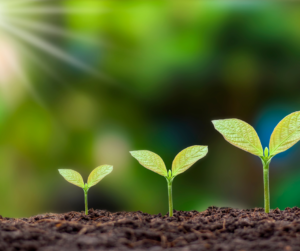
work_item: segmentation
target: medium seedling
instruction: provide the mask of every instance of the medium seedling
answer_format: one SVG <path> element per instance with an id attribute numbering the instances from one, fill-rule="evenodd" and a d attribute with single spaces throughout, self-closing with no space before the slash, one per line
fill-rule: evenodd
<path id="1" fill-rule="evenodd" d="M 84 190 L 85 210 L 85 214 L 88 215 L 88 201 L 87 197 L 88 191 L 91 187 L 95 185 L 99 182 L 107 175 L 112 172 L 113 168 L 113 166 L 107 165 L 103 165 L 94 169 L 90 174 L 88 178 L 88 182 L 84 184 L 84 182 L 82 176 L 77 172 L 73 170 L 69 169 L 60 169 L 58 170 L 61 175 L 69 182 L 83 189 Z"/>
<path id="2" fill-rule="evenodd" d="M 154 153 L 150 151 L 145 150 L 137 151 L 130 151 L 131 155 L 138 160 L 140 164 L 144 166 L 144 167 L 165 177 L 167 181 L 168 187 L 169 212 L 169 216 L 172 217 L 173 215 L 173 209 L 172 188 L 172 184 L 175 177 L 180 174 L 184 172 L 188 169 L 197 161 L 202 158 L 207 154 L 208 150 L 208 146 L 192 146 L 185 149 L 178 154 L 175 158 L 172 165 L 172 170 L 167 171 L 166 167 L 161 157 Z"/>
<path id="3" fill-rule="evenodd" d="M 212 121 L 215 127 L 224 137 L 227 141 L 235 146 L 260 157 L 263 165 L 264 194 L 264 205 L 266 214 L 270 212 L 270 203 L 269 180 L 269 165 L 273 157 L 277 154 L 286 151 L 300 140 L 300 110 L 287 116 L 282 120 L 279 123 L 275 128 L 270 138 L 269 149 L 267 147 L 263 150 L 260 140 L 254 128 L 245 122 L 237 119 L 232 119 L 216 120 Z"/>

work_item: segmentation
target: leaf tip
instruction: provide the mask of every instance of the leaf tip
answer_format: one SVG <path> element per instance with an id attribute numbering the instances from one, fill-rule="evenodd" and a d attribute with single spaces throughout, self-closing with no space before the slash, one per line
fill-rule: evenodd
<path id="1" fill-rule="evenodd" d="M 206 153 L 208 150 L 208 146 L 202 145 L 196 145 L 191 147 L 199 150 L 205 149 Z"/>
<path id="2" fill-rule="evenodd" d="M 218 124 L 223 120 L 220 119 L 218 120 L 212 120 L 212 122 L 215 128 L 217 129 Z"/>
<path id="3" fill-rule="evenodd" d="M 113 165 L 109 165 L 106 164 L 99 167 L 103 167 L 106 166 L 109 171 L 109 173 L 108 174 L 112 172 L 113 170 Z"/>
<path id="4" fill-rule="evenodd" d="M 136 152 L 137 152 L 139 151 L 129 151 L 129 153 L 133 156 L 134 156 Z"/>
<path id="5" fill-rule="evenodd" d="M 113 170 L 113 165 L 106 165 L 109 167 L 111 173 Z"/>

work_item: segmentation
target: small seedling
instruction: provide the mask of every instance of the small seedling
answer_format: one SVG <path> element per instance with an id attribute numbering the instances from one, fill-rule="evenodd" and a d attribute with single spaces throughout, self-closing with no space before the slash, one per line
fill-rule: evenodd
<path id="1" fill-rule="evenodd" d="M 273 157 L 277 154 L 287 150 L 300 140 L 300 110 L 287 116 L 282 120 L 279 123 L 275 128 L 270 138 L 269 149 L 267 147 L 263 150 L 260 140 L 254 128 L 245 122 L 237 119 L 232 119 L 216 120 L 212 121 L 215 127 L 224 137 L 227 141 L 235 146 L 260 157 L 263 165 L 264 193 L 264 205 L 266 214 L 270 212 L 270 203 L 269 180 L 269 165 Z"/>
<path id="2" fill-rule="evenodd" d="M 85 214 L 88 215 L 88 203 L 87 196 L 88 190 L 99 182 L 107 175 L 112 172 L 113 168 L 113 166 L 107 165 L 103 165 L 94 169 L 90 174 L 88 178 L 88 182 L 84 184 L 83 178 L 82 177 L 79 173 L 73 170 L 69 169 L 60 169 L 58 170 L 61 175 L 69 182 L 83 189 L 84 190 L 85 208 Z"/>
<path id="3" fill-rule="evenodd" d="M 131 155 L 138 160 L 140 164 L 144 166 L 144 167 L 165 177 L 167 181 L 168 187 L 169 212 L 169 216 L 172 217 L 173 215 L 173 211 L 172 188 L 172 184 L 175 177 L 176 176 L 184 172 L 188 169 L 197 161 L 202 158 L 207 154 L 208 150 L 208 146 L 192 146 L 185 149 L 178 154 L 175 158 L 172 165 L 172 170 L 167 171 L 166 167 L 161 157 L 154 153 L 150 151 L 145 150 L 137 151 L 130 151 Z"/>

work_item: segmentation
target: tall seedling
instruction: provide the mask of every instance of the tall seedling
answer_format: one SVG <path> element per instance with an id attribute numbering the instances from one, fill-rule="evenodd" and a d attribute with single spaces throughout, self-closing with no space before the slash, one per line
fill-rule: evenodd
<path id="1" fill-rule="evenodd" d="M 245 122 L 237 119 L 232 119 L 216 120 L 212 121 L 215 127 L 224 137 L 227 141 L 235 146 L 260 157 L 263 165 L 264 194 L 264 205 L 266 214 L 270 212 L 270 203 L 269 180 L 269 165 L 273 157 L 277 154 L 287 150 L 300 140 L 300 111 L 287 115 L 275 128 L 270 138 L 269 149 L 267 147 L 263 150 L 260 140 L 254 128 Z"/>
<path id="2" fill-rule="evenodd" d="M 73 170 L 69 169 L 60 169 L 58 170 L 60 174 L 64 177 L 64 179 L 73 184 L 83 189 L 84 193 L 85 207 L 85 213 L 87 216 L 88 212 L 88 201 L 87 197 L 88 191 L 91 187 L 95 185 L 99 182 L 107 175 L 112 172 L 113 168 L 113 166 L 107 165 L 103 165 L 94 169 L 90 174 L 88 178 L 88 182 L 84 184 L 84 182 L 82 176 L 77 172 Z"/>
<path id="3" fill-rule="evenodd" d="M 169 216 L 172 218 L 173 214 L 172 185 L 173 181 L 176 176 L 184 172 L 188 169 L 197 161 L 202 158 L 207 154 L 208 150 L 208 146 L 192 146 L 185 149 L 178 154 L 175 158 L 172 165 L 172 170 L 167 171 L 166 167 L 161 157 L 154 153 L 150 151 L 145 150 L 137 151 L 130 151 L 131 155 L 138 160 L 140 164 L 144 166 L 144 167 L 165 177 L 167 181 L 168 187 L 169 212 Z"/>

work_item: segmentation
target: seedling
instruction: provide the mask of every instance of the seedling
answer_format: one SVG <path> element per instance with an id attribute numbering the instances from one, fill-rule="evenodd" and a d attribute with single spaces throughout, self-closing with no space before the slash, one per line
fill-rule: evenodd
<path id="1" fill-rule="evenodd" d="M 286 151 L 300 140 L 300 110 L 287 116 L 282 120 L 279 123 L 275 128 L 270 138 L 269 149 L 267 147 L 263 150 L 260 140 L 254 128 L 245 122 L 237 119 L 232 119 L 216 120 L 212 121 L 215 127 L 224 137 L 227 141 L 235 146 L 260 157 L 263 165 L 264 194 L 264 205 L 266 214 L 270 212 L 270 203 L 269 180 L 269 165 L 273 157 L 277 154 Z"/>
<path id="2" fill-rule="evenodd" d="M 64 177 L 64 179 L 73 184 L 83 189 L 84 190 L 85 208 L 85 214 L 88 215 L 88 201 L 87 196 L 88 190 L 99 182 L 107 175 L 112 172 L 113 168 L 113 166 L 107 165 L 103 165 L 94 169 L 90 174 L 88 178 L 88 182 L 84 184 L 84 182 L 82 176 L 77 172 L 73 170 L 69 169 L 60 169 L 58 170 L 60 174 Z"/>
<path id="3" fill-rule="evenodd" d="M 172 184 L 175 177 L 180 174 L 184 172 L 188 169 L 197 161 L 202 158 L 207 154 L 208 150 L 208 146 L 192 146 L 185 149 L 178 154 L 175 158 L 172 165 L 172 170 L 167 171 L 165 164 L 160 156 L 150 151 L 145 150 L 137 151 L 130 151 L 131 155 L 138 160 L 140 164 L 144 166 L 144 167 L 165 177 L 167 181 L 168 189 L 169 212 L 169 216 L 172 217 L 173 215 L 173 209 L 172 188 Z"/>

